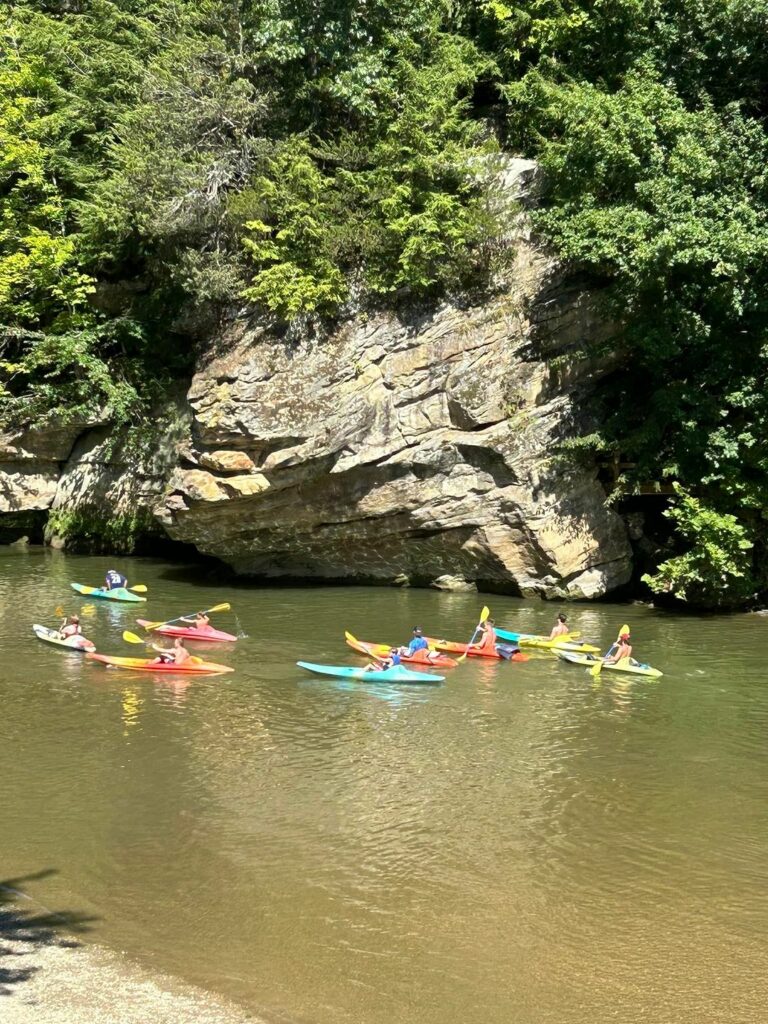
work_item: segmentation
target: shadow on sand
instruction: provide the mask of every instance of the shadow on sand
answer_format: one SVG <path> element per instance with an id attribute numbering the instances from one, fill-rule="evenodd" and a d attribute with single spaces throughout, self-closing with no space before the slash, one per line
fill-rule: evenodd
<path id="1" fill-rule="evenodd" d="M 0 881 L 0 997 L 12 995 L 15 987 L 31 978 L 39 968 L 34 962 L 34 951 L 44 945 L 55 945 L 72 948 L 80 945 L 70 937 L 74 933 L 82 933 L 89 930 L 89 926 L 96 918 L 68 910 L 52 911 L 28 897 L 23 889 L 27 883 L 47 878 L 57 873 L 55 869 L 47 869 L 30 875 Z M 6 966 L 8 957 L 14 960 L 14 966 Z M 23 959 L 23 967 L 15 964 L 19 959 Z"/>

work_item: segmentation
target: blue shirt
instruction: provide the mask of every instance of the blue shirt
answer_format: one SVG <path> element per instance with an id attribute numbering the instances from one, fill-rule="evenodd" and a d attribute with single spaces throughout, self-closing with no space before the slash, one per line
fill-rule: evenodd
<path id="1" fill-rule="evenodd" d="M 427 649 L 429 645 L 427 640 L 424 637 L 418 636 L 411 640 L 408 646 L 410 653 L 415 653 L 420 650 Z"/>
<path id="2" fill-rule="evenodd" d="M 127 578 L 116 571 L 112 569 L 107 572 L 106 577 L 107 582 L 110 589 L 114 589 L 124 587 L 127 582 Z"/>

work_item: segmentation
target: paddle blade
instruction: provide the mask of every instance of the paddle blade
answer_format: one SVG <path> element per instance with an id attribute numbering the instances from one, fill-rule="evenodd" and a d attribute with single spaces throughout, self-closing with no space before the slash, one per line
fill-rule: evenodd
<path id="1" fill-rule="evenodd" d="M 65 613 L 63 608 L 61 606 L 57 606 L 54 610 L 54 615 L 58 617 L 63 617 Z"/>
<path id="2" fill-rule="evenodd" d="M 598 663 L 589 670 L 589 674 L 594 678 L 600 675 L 603 666 L 603 662 L 599 661 Z"/>
<path id="3" fill-rule="evenodd" d="M 479 622 L 481 623 L 485 621 L 490 615 L 490 610 L 488 606 L 484 606 L 481 612 Z"/>
<path id="4" fill-rule="evenodd" d="M 207 609 L 207 613 L 212 613 L 222 611 L 228 611 L 231 609 L 231 605 L 225 602 L 212 607 Z"/>
<path id="5" fill-rule="evenodd" d="M 620 638 L 622 634 L 630 634 L 630 628 L 628 624 L 622 625 L 618 634 L 618 638 Z"/>
<path id="6" fill-rule="evenodd" d="M 81 610 L 81 614 L 88 616 L 94 615 L 96 611 L 96 606 L 92 604 L 88 604 L 83 606 Z"/>
<path id="7" fill-rule="evenodd" d="M 140 585 L 135 585 L 128 588 L 130 590 L 139 593 L 146 593 L 148 589 L 146 585 L 138 584 Z"/>
<path id="8" fill-rule="evenodd" d="M 129 631 L 123 631 L 122 636 L 123 640 L 129 643 L 134 644 L 146 644 L 146 641 L 145 641 L 134 633 Z"/>

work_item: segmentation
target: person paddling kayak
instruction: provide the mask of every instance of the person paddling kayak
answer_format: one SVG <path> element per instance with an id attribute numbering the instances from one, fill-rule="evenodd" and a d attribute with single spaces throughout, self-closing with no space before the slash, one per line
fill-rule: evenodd
<path id="1" fill-rule="evenodd" d="M 413 635 L 411 640 L 407 646 L 398 649 L 399 655 L 411 657 L 421 650 L 424 650 L 429 661 L 438 660 L 440 656 L 438 652 L 429 649 L 429 641 L 424 637 L 422 628 L 417 626 L 413 630 Z"/>
<path id="2" fill-rule="evenodd" d="M 174 663 L 178 665 L 184 664 L 191 656 L 183 644 L 181 638 L 176 638 L 172 647 L 168 648 L 152 644 L 152 649 L 158 652 L 159 656 L 154 661 L 154 663 Z"/>
<path id="3" fill-rule="evenodd" d="M 491 617 L 481 623 L 478 628 L 482 635 L 479 640 L 474 642 L 469 645 L 468 649 L 473 649 L 485 653 L 496 653 L 497 638 L 494 626 L 494 621 Z"/>
<path id="4" fill-rule="evenodd" d="M 605 664 L 616 664 L 625 658 L 631 658 L 632 650 L 630 633 L 621 634 L 617 643 L 615 652 L 603 659 Z"/>
<path id="5" fill-rule="evenodd" d="M 202 610 L 191 617 L 181 617 L 180 621 L 182 622 L 189 623 L 199 630 L 204 630 L 210 625 L 210 619 Z"/>
<path id="6" fill-rule="evenodd" d="M 396 648 L 391 648 L 388 655 L 366 665 L 364 671 L 368 672 L 373 671 L 379 671 L 395 667 L 401 665 L 401 658 L 400 651 Z"/>
<path id="7" fill-rule="evenodd" d="M 105 590 L 127 589 L 128 581 L 126 577 L 113 569 L 107 571 L 105 579 Z"/>
<path id="8" fill-rule="evenodd" d="M 58 632 L 62 639 L 78 635 L 82 635 L 79 616 L 75 614 L 64 618 Z"/>
<path id="9" fill-rule="evenodd" d="M 567 616 L 563 613 L 559 613 L 556 622 L 551 631 L 549 639 L 553 639 L 559 636 L 565 635 L 569 633 L 569 629 L 567 625 Z"/>

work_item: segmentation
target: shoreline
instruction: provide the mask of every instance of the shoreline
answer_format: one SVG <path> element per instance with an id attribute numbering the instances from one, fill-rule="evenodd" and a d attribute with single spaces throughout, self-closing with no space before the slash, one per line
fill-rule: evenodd
<path id="1" fill-rule="evenodd" d="M 46 915 L 31 915 L 17 903 L 0 908 L 0 1017 L 4 1024 L 191 1024 L 197 1020 L 209 1024 L 266 1024 L 263 1019 L 222 997 L 161 972 L 152 972 L 130 960 L 126 954 L 102 946 L 86 944 Z"/>

